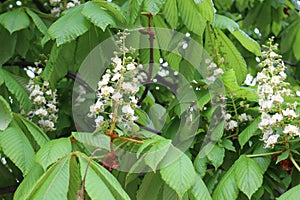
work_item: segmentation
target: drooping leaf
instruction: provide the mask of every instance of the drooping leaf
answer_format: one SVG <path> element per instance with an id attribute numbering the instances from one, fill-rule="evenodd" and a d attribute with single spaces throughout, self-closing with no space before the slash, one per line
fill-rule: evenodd
<path id="1" fill-rule="evenodd" d="M 144 0 L 143 3 L 144 7 L 143 8 L 144 11 L 149 12 L 154 16 L 157 15 L 157 14 L 164 5 L 166 1 L 167 0 Z"/>
<path id="2" fill-rule="evenodd" d="M 251 197 L 262 184 L 263 180 L 262 171 L 258 164 L 252 159 L 247 157 L 243 155 L 236 161 L 234 165 L 235 165 L 234 171 L 238 188 L 250 199 Z"/>
<path id="3" fill-rule="evenodd" d="M 67 13 L 61 17 L 49 27 L 48 32 L 50 36 L 52 39 L 56 39 L 57 46 L 58 46 L 76 39 L 79 36 L 83 34 L 89 30 L 90 24 L 88 21 L 81 13 L 82 10 L 84 5 L 79 5 L 69 9 Z"/>
<path id="4" fill-rule="evenodd" d="M 278 198 L 276 199 L 279 200 L 294 200 L 299 198 L 300 194 L 300 184 L 296 186 L 287 191 Z"/>
<path id="5" fill-rule="evenodd" d="M 71 152 L 71 143 L 69 138 L 62 138 L 58 139 L 52 140 L 47 143 L 41 147 L 41 148 L 37 153 L 35 157 L 36 162 L 38 162 L 44 169 L 45 170 L 52 164 L 61 158 L 65 156 Z"/>
<path id="6" fill-rule="evenodd" d="M 159 196 L 161 188 L 162 187 L 164 182 L 161 179 L 158 173 L 147 173 L 144 178 L 137 192 L 137 200 L 150 200 L 157 199 L 158 195 Z"/>
<path id="7" fill-rule="evenodd" d="M 199 175 L 198 175 L 197 174 L 195 183 L 191 190 L 189 192 L 189 197 L 193 200 L 210 200 L 212 199 L 210 194 L 205 184 L 202 179 Z"/>
<path id="8" fill-rule="evenodd" d="M 32 105 L 31 101 L 29 100 L 29 96 L 28 94 L 22 86 L 13 78 L 11 73 L 1 68 L 0 69 L 0 76 L 2 76 L 5 82 L 5 84 L 9 91 L 15 96 L 17 100 L 25 111 L 29 111 Z"/>
<path id="9" fill-rule="evenodd" d="M 215 168 L 216 169 L 220 166 L 222 165 L 225 155 L 225 149 L 221 147 L 219 147 L 216 143 L 212 149 L 207 155 L 208 160 L 210 161 Z"/>
<path id="10" fill-rule="evenodd" d="M 17 39 L 17 34 L 15 33 L 14 32 L 11 36 L 10 33 L 8 31 L 1 26 L 0 27 L 0 45 L 1 43 L 4 47 L 5 45 L 5 50 L 1 51 L 0 56 L 0 65 L 2 65 L 7 61 L 14 55 Z"/>
<path id="11" fill-rule="evenodd" d="M 0 16 L 0 24 L 7 29 L 10 33 L 11 34 L 16 31 L 27 28 L 29 26 L 30 22 L 29 18 L 25 12 L 23 8 L 17 8 L 19 9 L 14 9 L 11 11 L 6 12 L 1 15 Z"/>
<path id="12" fill-rule="evenodd" d="M 37 28 L 42 34 L 46 35 L 47 33 L 47 27 L 40 17 L 34 12 L 31 9 L 27 8 L 26 7 L 26 11 L 29 16 L 30 16 Z"/>
<path id="13" fill-rule="evenodd" d="M 34 161 L 34 151 L 31 145 L 26 137 L 23 133 L 18 127 L 10 126 L 0 134 L 0 145 L 5 155 L 22 171 L 23 175 L 26 175 L 30 170 L 33 165 Z"/>
<path id="14" fill-rule="evenodd" d="M 202 35 L 206 25 L 206 19 L 203 17 L 202 17 L 197 8 L 194 1 L 192 0 L 179 0 L 177 1 L 178 5 L 178 9 L 183 22 L 187 27 L 190 30 L 196 34 L 201 36 Z"/>
<path id="15" fill-rule="evenodd" d="M 103 10 L 99 4 L 92 2 L 88 2 L 86 3 L 85 3 L 84 7 L 82 10 L 82 14 L 94 24 L 99 27 L 104 31 L 108 25 L 116 26 L 116 23 L 113 17 Z"/>
<path id="16" fill-rule="evenodd" d="M 94 149 L 97 148 L 105 149 L 110 151 L 110 137 L 106 135 L 99 133 L 99 134 L 94 133 L 78 132 L 73 132 L 72 135 L 74 138 L 83 144 L 87 147 L 94 148 Z"/>
<path id="17" fill-rule="evenodd" d="M 162 178 L 171 188 L 175 190 L 179 197 L 181 199 L 184 194 L 184 193 L 192 187 L 195 182 L 196 173 L 195 172 L 193 165 L 191 161 L 186 155 L 181 153 L 182 154 L 178 154 L 179 158 L 169 165 L 161 169 L 160 172 Z"/>
<path id="18" fill-rule="evenodd" d="M 0 131 L 3 130 L 5 130 L 8 126 L 12 119 L 12 116 L 11 109 L 7 101 L 1 96 L 0 97 Z"/>
<path id="19" fill-rule="evenodd" d="M 178 20 L 178 11 L 177 4 L 176 0 L 166 0 L 165 6 L 163 8 L 163 13 L 165 16 L 166 20 L 169 24 L 172 27 L 170 28 L 175 28 L 177 24 Z"/>
<path id="20" fill-rule="evenodd" d="M 258 129 L 258 124 L 259 124 L 261 120 L 259 117 L 257 118 L 248 126 L 239 134 L 238 139 L 239 143 L 241 146 L 242 149 L 243 147 L 248 141 L 251 137 L 255 135 Z"/>
<path id="21" fill-rule="evenodd" d="M 39 164 L 35 163 L 34 165 L 21 183 L 14 194 L 14 199 L 17 200 L 26 200 L 28 196 L 32 191 L 33 190 L 33 186 L 36 184 L 39 179 L 43 174 L 44 173 L 43 169 Z"/>
<path id="22" fill-rule="evenodd" d="M 55 199 L 68 200 L 67 196 L 69 184 L 70 172 L 69 174 L 70 160 L 71 156 L 69 155 L 61 159 L 47 170 L 37 182 L 34 186 L 33 190 L 30 193 L 26 199 L 36 200 L 45 199 Z"/>
<path id="23" fill-rule="evenodd" d="M 102 199 L 121 200 L 123 199 L 130 200 L 130 198 L 127 194 L 123 189 L 118 181 L 117 181 L 115 177 L 104 168 L 92 160 L 87 171 L 86 177 L 85 188 L 86 191 L 91 198 L 92 199 Z M 84 176 L 88 161 L 88 157 L 81 153 L 79 159 L 81 175 L 82 177 Z"/>

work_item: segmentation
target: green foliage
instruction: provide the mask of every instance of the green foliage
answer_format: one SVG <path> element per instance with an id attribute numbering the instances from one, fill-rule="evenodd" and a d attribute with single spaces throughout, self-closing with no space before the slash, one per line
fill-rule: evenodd
<path id="1" fill-rule="evenodd" d="M 9 105 L 6 101 L 1 95 L 0 97 L 0 120 L 1 118 L 0 125 L 0 131 L 1 131 L 5 130 L 8 126 L 12 119 L 12 115 L 10 106 Z"/>
<path id="2" fill-rule="evenodd" d="M 26 14 L 24 10 L 21 8 L 17 9 L 15 9 L 11 11 L 4 13 L 1 15 L 0 16 L 0 24 L 8 30 L 10 34 L 14 33 L 16 31 L 27 28 L 29 26 L 30 22 L 29 18 Z"/>

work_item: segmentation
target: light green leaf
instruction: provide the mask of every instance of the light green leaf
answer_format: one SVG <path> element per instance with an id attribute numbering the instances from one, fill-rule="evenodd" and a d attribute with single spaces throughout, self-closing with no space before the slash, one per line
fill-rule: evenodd
<path id="1" fill-rule="evenodd" d="M 146 152 L 145 157 L 145 163 L 154 171 L 158 170 L 157 169 L 157 167 L 161 160 L 164 158 L 168 151 L 171 145 L 172 141 L 170 140 L 164 140 L 156 143 Z"/>
<path id="2" fill-rule="evenodd" d="M 113 175 L 110 173 L 104 168 L 92 160 L 87 171 L 86 181 L 85 185 L 85 189 L 90 197 L 92 198 L 90 199 L 104 199 L 102 198 L 113 200 L 124 200 L 122 199 L 130 200 L 130 198 Z M 88 161 L 88 157 L 85 155 L 80 153 L 79 161 L 80 165 L 81 176 L 83 177 L 84 176 Z"/>
<path id="3" fill-rule="evenodd" d="M 190 193 L 189 197 L 193 200 L 210 200 L 212 199 L 210 194 L 205 184 L 199 175 L 198 176 L 197 174 L 195 183 L 194 185 L 190 191 L 189 193 Z"/>
<path id="4" fill-rule="evenodd" d="M 174 29 L 176 27 L 178 20 L 178 11 L 177 4 L 176 0 L 166 0 L 165 6 L 163 8 L 163 13 L 165 17 L 167 22 L 168 22 L 172 29 Z"/>
<path id="5" fill-rule="evenodd" d="M 25 90 L 15 79 L 16 78 L 13 78 L 11 73 L 1 68 L 0 69 L 0 76 L 2 76 L 4 78 L 5 84 L 9 91 L 16 97 L 17 101 L 21 104 L 25 111 L 29 111 L 32 105 L 31 101 L 30 101 L 28 93 Z"/>
<path id="6" fill-rule="evenodd" d="M 231 151 L 236 152 L 236 150 L 234 146 L 233 147 L 233 142 L 229 139 L 222 139 L 222 144 L 221 145 L 226 149 Z"/>
<path id="7" fill-rule="evenodd" d="M 69 138 L 61 138 L 59 139 L 51 140 L 43 146 L 41 148 L 37 153 L 35 157 L 36 162 L 38 162 L 44 169 L 45 170 L 52 164 L 61 158 L 65 156 L 71 152 L 71 143 Z"/>
<path id="8" fill-rule="evenodd" d="M 254 157 L 253 160 L 257 162 L 257 163 L 260 167 L 261 168 L 263 173 L 265 173 L 269 166 L 271 162 L 272 158 L 272 156 L 261 156 L 259 157 Z M 268 148 L 264 148 L 264 144 L 263 143 L 259 143 L 261 144 L 258 144 L 256 148 L 253 152 L 253 154 L 261 154 L 268 153 L 272 152 L 272 150 Z"/>
<path id="9" fill-rule="evenodd" d="M 276 161 L 276 164 L 283 160 L 285 160 L 289 157 L 290 151 L 291 150 L 287 150 L 285 151 L 279 155 Z"/>
<path id="10" fill-rule="evenodd" d="M 7 101 L 1 96 L 0 97 L 0 130 L 5 130 L 8 126 L 12 119 L 12 116 L 11 109 Z"/>
<path id="11" fill-rule="evenodd" d="M 162 178 L 171 188 L 175 190 L 179 197 L 180 198 L 182 198 L 185 192 L 191 188 L 195 182 L 195 180 L 196 174 L 192 163 L 190 159 L 184 154 L 179 154 L 180 156 L 178 159 L 169 165 L 161 169 L 160 172 Z"/>
<path id="12" fill-rule="evenodd" d="M 217 34 L 217 39 L 221 50 L 224 54 L 225 61 L 227 62 L 229 67 L 232 67 L 233 71 L 234 70 L 237 80 L 238 84 L 239 84 L 243 83 L 246 77 L 247 71 L 246 64 L 244 59 L 239 52 L 235 46 L 227 36 L 219 29 L 215 29 L 215 30 Z"/>
<path id="13" fill-rule="evenodd" d="M 28 8 L 26 8 L 26 11 L 29 16 L 30 16 L 37 28 L 42 34 L 46 35 L 47 33 L 47 27 L 40 17 L 34 12 Z"/>
<path id="14" fill-rule="evenodd" d="M 137 192 L 137 200 L 150 200 L 157 199 L 157 198 L 159 195 L 164 182 L 161 179 L 158 173 L 147 173 L 144 178 L 141 185 L 140 186 L 138 191 Z"/>
<path id="15" fill-rule="evenodd" d="M 237 199 L 239 192 L 236 182 L 234 170 L 236 168 L 234 164 L 225 174 L 219 182 L 215 189 L 213 193 L 212 199 L 214 200 L 227 199 Z"/>
<path id="16" fill-rule="evenodd" d="M 24 9 L 22 8 L 17 8 L 19 9 L 14 9 L 11 11 L 6 12 L 1 15 L 0 16 L 0 24 L 7 29 L 10 33 L 11 34 L 16 31 L 27 28 L 29 26 L 30 22 L 29 18 L 24 11 Z"/>
<path id="17" fill-rule="evenodd" d="M 0 56 L 0 66 L 4 64 L 6 62 L 14 55 L 15 51 L 16 44 L 17 40 L 17 34 L 15 33 L 11 35 L 10 34 L 8 31 L 1 26 L 0 27 L 0 44 L 4 46 L 5 46 L 5 50 L 1 51 Z M 1 80 L 0 82 L 1 84 Z"/>
<path id="18" fill-rule="evenodd" d="M 33 165 L 34 161 L 34 151 L 31 145 L 26 137 L 23 133 L 19 128 L 10 126 L 0 134 L 0 145 L 5 155 L 22 171 L 23 175 L 26 175 L 30 170 Z"/>
<path id="19" fill-rule="evenodd" d="M 95 133 L 77 132 L 73 132 L 72 135 L 74 138 L 83 144 L 87 147 L 96 148 L 100 148 L 105 149 L 110 151 L 110 137 L 100 133 Z"/>
<path id="20" fill-rule="evenodd" d="M 200 157 L 199 154 L 198 154 L 194 161 L 194 167 L 197 172 L 200 176 L 200 177 L 204 177 L 206 173 L 207 167 L 207 163 L 208 165 L 209 161 L 207 157 L 208 156 L 202 157 Z"/>
<path id="21" fill-rule="evenodd" d="M 207 155 L 207 157 L 208 159 L 215 168 L 216 169 L 220 166 L 222 165 L 224 159 L 225 153 L 225 149 L 221 147 L 219 147 L 216 143 L 212 149 Z"/>
<path id="22" fill-rule="evenodd" d="M 132 24 L 134 24 L 138 15 L 140 14 L 141 7 L 143 2 L 143 0 L 131 0 L 129 1 L 128 14 L 129 22 Z"/>
<path id="23" fill-rule="evenodd" d="M 50 200 L 54 199 L 67 200 L 67 195 L 68 191 L 70 174 L 69 170 L 70 164 L 70 155 L 67 156 L 61 159 L 45 172 L 42 177 L 38 180 L 33 189 L 26 199 L 35 200 L 39 200 L 44 199 L 42 200 L 50 199 Z"/>
<path id="24" fill-rule="evenodd" d="M 300 45 L 296 45 L 299 44 L 300 40 L 300 29 L 299 29 L 296 34 L 295 38 L 295 42 L 293 46 L 293 52 L 296 59 L 296 60 L 300 60 Z"/>
<path id="25" fill-rule="evenodd" d="M 178 9 L 183 22 L 187 27 L 190 30 L 196 34 L 201 36 L 203 34 L 206 24 L 206 19 L 203 17 L 201 15 L 198 10 L 194 1 L 192 0 L 179 0 L 177 1 L 178 5 Z"/>
<path id="26" fill-rule="evenodd" d="M 165 4 L 166 0 L 144 0 L 143 3 L 144 6 L 143 10 L 147 12 L 150 12 L 153 16 L 157 15 L 157 14 L 163 6 Z"/>
<path id="27" fill-rule="evenodd" d="M 239 134 L 238 139 L 239 143 L 241 146 L 242 149 L 243 147 L 248 141 L 252 136 L 256 135 L 258 129 L 258 125 L 261 121 L 261 118 L 259 117 L 257 118 L 248 126 Z"/>
<path id="28" fill-rule="evenodd" d="M 252 159 L 242 155 L 235 163 L 234 174 L 235 172 L 236 181 L 238 188 L 250 199 L 251 197 L 262 184 L 263 180 L 262 171 L 258 164 Z"/>
<path id="29" fill-rule="evenodd" d="M 88 19 L 95 25 L 99 27 L 104 31 L 108 25 L 116 26 L 116 23 L 113 17 L 103 10 L 99 4 L 92 2 L 86 2 L 82 11 L 82 14 Z"/>
<path id="30" fill-rule="evenodd" d="M 21 183 L 14 194 L 14 200 L 25 200 L 32 191 L 39 178 L 43 175 L 44 172 L 42 167 L 39 164 L 35 163 L 34 165 Z"/>
<path id="31" fill-rule="evenodd" d="M 80 172 L 79 164 L 77 160 L 77 158 L 74 154 L 74 156 L 71 156 L 70 162 L 70 166 L 69 170 L 70 176 L 69 183 L 68 198 L 69 200 L 74 199 L 74 200 L 76 199 L 76 195 L 78 190 L 81 189 L 81 184 L 82 180 Z"/>
<path id="32" fill-rule="evenodd" d="M 210 102 L 211 98 L 211 94 L 207 92 L 207 93 L 200 97 L 200 99 L 198 101 L 198 106 L 200 110 L 202 110 L 206 104 Z"/>
<path id="33" fill-rule="evenodd" d="M 127 20 L 123 12 L 120 7 L 116 4 L 112 2 L 110 2 L 99 0 L 95 0 L 94 2 L 100 5 L 105 9 L 111 13 L 115 18 L 116 19 L 122 23 L 126 23 Z"/>
<path id="34" fill-rule="evenodd" d="M 215 11 L 214 7 L 213 2 L 212 0 L 202 0 L 198 3 L 196 3 L 198 9 L 201 15 L 207 20 L 212 23 L 214 22 L 215 16 Z"/>
<path id="35" fill-rule="evenodd" d="M 89 30 L 90 24 L 81 13 L 82 9 L 83 9 L 83 5 L 79 5 L 69 9 L 67 13 L 61 17 L 49 27 L 48 32 L 50 36 L 52 39 L 56 39 L 57 46 L 58 46 L 76 39 L 79 36 L 83 34 Z"/>
<path id="36" fill-rule="evenodd" d="M 278 198 L 276 199 L 279 200 L 294 200 L 299 198 L 300 194 L 300 184 L 296 186 L 287 191 Z"/>

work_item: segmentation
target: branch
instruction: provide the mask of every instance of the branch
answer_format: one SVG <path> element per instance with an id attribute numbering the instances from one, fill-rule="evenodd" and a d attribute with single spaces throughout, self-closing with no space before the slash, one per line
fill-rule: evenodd
<path id="1" fill-rule="evenodd" d="M 149 127 L 144 126 L 138 122 L 135 122 L 135 124 L 137 124 L 140 128 L 154 133 L 160 135 L 162 134 L 162 131 L 161 130 L 153 129 Z"/>
<path id="2" fill-rule="evenodd" d="M 283 60 L 284 64 L 285 64 L 295 67 L 293 66 L 297 66 L 297 64 L 295 63 L 291 63 L 293 62 Z"/>

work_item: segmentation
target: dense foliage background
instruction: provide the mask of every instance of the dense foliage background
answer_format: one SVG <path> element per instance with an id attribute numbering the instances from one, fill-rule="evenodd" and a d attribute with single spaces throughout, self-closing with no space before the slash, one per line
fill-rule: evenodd
<path id="1" fill-rule="evenodd" d="M 281 110 L 293 103 L 299 101 L 300 59 L 300 2 L 295 0 L 117 0 L 111 2 L 98 0 L 90 1 L 2 0 L 0 6 L 0 155 L 0 198 L 5 199 L 142 199 L 231 199 L 297 199 L 300 194 L 300 182 L 299 128 L 294 134 L 284 135 L 284 129 L 287 123 L 299 124 L 299 107 L 295 105 L 295 117 L 286 118 L 284 123 L 278 124 L 276 132 L 282 138 L 268 147 L 262 140 L 263 134 L 259 126 L 262 119 L 258 86 L 250 79 L 263 69 L 262 45 L 267 45 L 268 39 L 272 36 L 279 47 L 275 54 L 270 54 L 277 67 L 281 62 L 278 55 L 283 55 L 282 59 L 285 64 L 284 72 L 287 76 L 285 81 L 290 83 L 289 88 L 294 96 L 286 96 L 278 109 Z M 178 105 L 178 101 L 167 87 L 161 87 L 158 91 L 155 83 L 140 87 L 137 97 L 144 100 L 134 112 L 139 117 L 135 130 L 135 135 L 125 133 L 119 128 L 117 134 L 77 132 L 72 111 L 72 93 L 77 72 L 85 58 L 98 44 L 122 30 L 143 27 L 153 27 L 167 28 L 183 33 L 185 37 L 177 55 L 158 49 L 137 50 L 133 55 L 138 63 L 146 64 L 151 63 L 151 54 L 155 63 L 169 63 L 162 66 L 171 69 L 185 76 L 197 97 L 196 105 L 200 111 L 197 123 L 198 128 L 189 147 L 177 160 L 166 166 L 162 165 L 170 155 L 168 151 L 176 149 L 170 141 L 175 138 L 179 122 L 189 112 Z M 224 120 L 208 134 L 209 125 L 217 108 L 212 103 L 207 80 L 188 62 L 182 58 L 186 54 L 197 54 L 193 46 L 188 44 L 190 40 L 197 41 L 209 54 L 214 64 L 221 70 L 218 77 L 224 84 L 226 95 L 222 100 L 226 106 L 226 111 L 231 121 Z M 154 157 L 146 156 L 141 159 L 151 170 L 147 173 L 118 172 L 118 158 L 110 145 L 110 141 L 121 148 L 140 153 L 160 151 Z M 48 124 L 41 124 L 37 118 L 41 113 L 34 116 L 25 114 L 44 105 L 48 100 L 57 106 L 49 119 L 55 122 L 55 129 Z M 37 76 L 31 84 L 40 84 L 42 93 L 52 90 L 42 104 L 32 98 L 33 88 L 29 93 L 28 84 L 30 78 L 29 74 Z M 93 157 L 92 152 L 97 148 L 104 149 L 101 157 Z M 202 147 L 211 145 L 210 150 L 200 153 Z M 44 70 L 40 73 L 33 70 L 34 66 Z M 154 70 L 153 76 L 160 75 L 159 70 Z M 149 89 L 147 96 L 143 98 L 143 91 Z M 84 81 L 77 83 L 88 89 Z M 155 35 L 154 39 L 160 42 L 160 35 Z M 184 131 L 189 132 L 189 123 Z M 50 110 L 50 103 L 45 107 Z"/>

